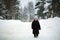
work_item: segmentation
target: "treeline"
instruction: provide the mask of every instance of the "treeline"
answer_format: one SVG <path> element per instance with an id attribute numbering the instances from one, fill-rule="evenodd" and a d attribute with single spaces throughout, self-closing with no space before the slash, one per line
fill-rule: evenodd
<path id="1" fill-rule="evenodd" d="M 24 6 L 24 8 L 21 7 L 20 1 L 16 0 L 0 0 L 0 19 L 17 19 L 25 21 L 31 21 L 32 20 L 34 16 L 37 15 L 41 20 L 41 18 L 44 19 L 50 18 L 53 17 L 51 18 L 58 16 L 56 17 L 60 17 L 60 0 L 48 0 L 50 1 L 46 0 L 37 0 L 35 5 L 33 3 L 34 2 L 29 2 L 27 5 L 29 6 Z M 35 10 L 38 9 L 37 12 L 35 15 L 35 11 Z M 48 6 L 44 6 L 47 4 L 50 4 Z M 34 5 L 35 7 L 34 9 Z"/>
<path id="2" fill-rule="evenodd" d="M 2 18 L 5 19 L 17 19 L 19 14 L 19 7 L 18 6 L 19 2 L 16 0 L 0 0 L 0 18 L 4 17 Z"/>
<path id="3" fill-rule="evenodd" d="M 50 18 L 53 17 L 51 18 L 58 16 L 56 17 L 60 17 L 60 0 L 46 0 L 48 1 L 44 0 L 41 0 L 37 2 L 35 6 L 36 6 L 36 10 L 38 8 L 40 10 L 38 10 L 36 15 L 39 15 L 37 16 L 44 19 L 48 18 Z M 44 6 L 47 2 L 49 5 L 48 6 L 44 8 Z"/>

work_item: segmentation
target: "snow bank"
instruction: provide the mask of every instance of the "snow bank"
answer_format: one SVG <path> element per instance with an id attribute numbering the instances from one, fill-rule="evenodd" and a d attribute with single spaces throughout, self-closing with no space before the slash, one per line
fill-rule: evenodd
<path id="1" fill-rule="evenodd" d="M 60 18 L 56 17 L 55 18 L 51 18 L 47 19 L 46 20 L 42 19 L 39 21 L 41 25 L 41 30 L 38 38 L 33 38 L 33 36 L 31 26 L 31 22 L 22 22 L 19 20 L 0 20 L 0 40 L 60 40 Z"/>
<path id="2" fill-rule="evenodd" d="M 43 20 L 40 20 L 41 28 L 43 29 L 39 32 L 41 32 L 40 35 L 41 36 L 45 38 L 47 39 L 45 40 L 60 40 L 60 31 L 59 33 L 60 29 L 60 18 L 56 17 L 54 18 L 50 18 L 45 20 L 41 19 Z"/>

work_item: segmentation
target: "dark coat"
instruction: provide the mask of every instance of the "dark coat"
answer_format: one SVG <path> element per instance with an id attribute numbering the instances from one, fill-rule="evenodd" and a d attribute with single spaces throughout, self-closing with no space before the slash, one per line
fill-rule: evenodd
<path id="1" fill-rule="evenodd" d="M 36 22 L 35 19 L 32 23 L 33 34 L 39 34 L 39 30 L 41 30 L 41 29 L 38 19 Z"/>

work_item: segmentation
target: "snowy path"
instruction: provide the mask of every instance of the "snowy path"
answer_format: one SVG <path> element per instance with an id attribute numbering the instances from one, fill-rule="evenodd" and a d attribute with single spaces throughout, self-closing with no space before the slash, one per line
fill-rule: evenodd
<path id="1" fill-rule="evenodd" d="M 32 32 L 31 26 L 31 22 L 22 22 L 18 20 L 0 20 L 0 40 L 60 40 L 60 18 L 54 17 L 56 18 L 52 18 L 45 20 L 41 19 L 43 20 L 40 20 L 41 28 L 41 30 L 38 38 L 34 38 Z"/>

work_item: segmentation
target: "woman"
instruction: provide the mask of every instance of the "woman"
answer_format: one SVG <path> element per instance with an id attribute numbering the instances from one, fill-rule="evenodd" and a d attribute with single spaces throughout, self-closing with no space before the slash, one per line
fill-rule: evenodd
<path id="1" fill-rule="evenodd" d="M 32 21 L 32 26 L 34 37 L 38 37 L 39 31 L 40 29 L 41 31 L 40 25 L 38 19 L 37 15 L 36 17 L 35 15 L 33 22 Z"/>

